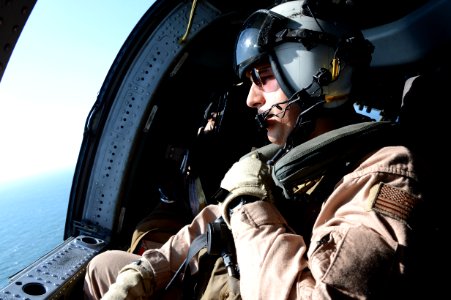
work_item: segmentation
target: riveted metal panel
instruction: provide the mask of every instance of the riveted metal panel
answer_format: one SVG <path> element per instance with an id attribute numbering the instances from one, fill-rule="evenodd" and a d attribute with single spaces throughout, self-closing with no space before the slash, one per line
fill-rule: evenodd
<path id="1" fill-rule="evenodd" d="M 91 179 L 87 193 L 86 203 L 84 209 L 83 220 L 107 230 L 113 230 L 116 214 L 110 212 L 117 210 L 123 176 L 128 162 L 128 156 L 139 128 L 140 123 L 147 108 L 151 103 L 153 94 L 161 79 L 168 71 L 175 58 L 182 53 L 185 44 L 178 41 L 184 35 L 189 19 L 191 7 L 191 2 L 183 2 L 178 6 L 159 24 L 138 53 L 120 87 L 107 120 L 104 131 L 110 134 L 102 135 L 91 174 L 101 174 Z M 202 2 L 197 5 L 189 35 L 192 37 L 218 16 L 219 12 L 206 2 Z M 152 109 L 153 113 L 158 113 L 158 106 L 154 105 Z"/>
<path id="2" fill-rule="evenodd" d="M 37 0 L 24 0 L 18 1 L 4 0 L 0 0 L 0 39 L 1 43 L 0 47 L 0 82 L 1 80 L 14 48 L 26 22 Z"/>
<path id="3" fill-rule="evenodd" d="M 104 241 L 99 239 L 86 236 L 77 236 L 79 237 L 69 239 L 49 253 L 16 275 L 11 279 L 11 283 L 0 291 L 0 300 L 19 299 L 34 299 L 38 300 L 47 299 L 63 299 L 63 295 L 70 290 L 72 286 L 84 273 L 86 265 L 105 245 Z"/>

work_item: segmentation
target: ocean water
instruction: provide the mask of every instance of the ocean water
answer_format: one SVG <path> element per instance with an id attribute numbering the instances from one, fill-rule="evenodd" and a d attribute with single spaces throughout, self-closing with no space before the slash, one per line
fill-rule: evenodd
<path id="1" fill-rule="evenodd" d="M 57 171 L 5 184 L 0 182 L 0 288 L 4 287 L 9 283 L 8 278 L 47 253 L 63 241 L 64 228 L 74 168 Z"/>

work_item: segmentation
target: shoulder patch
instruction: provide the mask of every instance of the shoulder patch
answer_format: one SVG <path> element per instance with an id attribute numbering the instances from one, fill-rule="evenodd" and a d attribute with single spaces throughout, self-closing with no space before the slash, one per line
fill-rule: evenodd
<path id="1" fill-rule="evenodd" d="M 369 200 L 369 209 L 381 214 L 406 223 L 412 218 L 414 210 L 420 200 L 420 199 L 405 191 L 400 189 L 383 183 L 379 183 L 371 188 Z"/>

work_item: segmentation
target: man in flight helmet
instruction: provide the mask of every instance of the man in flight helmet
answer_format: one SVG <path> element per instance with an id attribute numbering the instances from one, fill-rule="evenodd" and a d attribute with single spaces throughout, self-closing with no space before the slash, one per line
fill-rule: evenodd
<path id="1" fill-rule="evenodd" d="M 369 66 L 373 46 L 368 40 L 364 39 L 362 33 L 345 22 L 325 21 L 317 17 L 308 4 L 298 1 L 289 1 L 270 10 L 261 9 L 252 14 L 245 23 L 237 41 L 235 56 L 237 74 L 241 78 L 249 77 L 253 83 L 247 104 L 252 107 L 259 105 L 251 101 L 262 91 L 267 94 L 274 93 L 284 93 L 283 101 L 259 108 L 257 119 L 262 127 L 271 126 L 271 118 L 277 117 L 282 118 L 291 110 L 296 109 L 303 113 L 292 113 L 298 115 L 295 123 L 290 125 L 279 140 L 268 131 L 268 137 L 271 142 L 279 144 L 293 141 L 289 139 L 289 135 L 297 135 L 298 143 L 303 141 L 318 133 L 312 133 L 315 129 L 315 119 L 326 114 L 340 114 L 352 112 L 351 99 L 352 80 Z M 346 122 L 346 118 L 341 117 L 340 122 Z M 347 121 L 351 123 L 356 120 L 352 118 Z M 292 130 L 302 128 L 302 132 Z M 340 107 L 336 112 L 332 109 Z"/>
<path id="2" fill-rule="evenodd" d="M 353 106 L 355 76 L 368 67 L 373 49 L 370 43 L 344 19 L 336 19 L 329 9 L 336 3 L 337 11 L 346 10 L 344 1 L 329 2 L 326 10 L 321 9 L 320 1 L 288 1 L 269 9 L 258 10 L 245 21 L 236 43 L 236 70 L 239 77 L 252 82 L 246 101 L 247 105 L 257 110 L 257 121 L 266 131 L 270 144 L 247 154 L 232 166 L 221 181 L 220 203 L 207 206 L 186 226 L 168 240 L 161 248 L 147 250 L 140 256 L 120 251 L 108 251 L 97 256 L 88 264 L 84 292 L 89 299 L 144 299 L 157 294 L 164 299 L 167 288 L 187 260 L 193 275 L 204 271 L 198 255 L 191 256 L 197 237 L 204 235 L 215 221 L 223 220 L 232 233 L 237 267 L 233 273 L 208 270 L 211 275 L 205 289 L 198 293 L 204 299 L 275 299 L 394 298 L 404 295 L 409 269 L 410 242 L 414 231 L 413 216 L 422 196 L 418 185 L 415 166 L 409 149 L 392 141 L 392 124 L 370 121 L 355 112 Z M 230 275 L 240 282 L 234 285 L 228 280 L 217 281 Z"/>

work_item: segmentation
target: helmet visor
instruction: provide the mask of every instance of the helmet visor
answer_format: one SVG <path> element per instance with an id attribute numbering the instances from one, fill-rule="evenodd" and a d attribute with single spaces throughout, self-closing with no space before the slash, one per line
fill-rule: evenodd
<path id="1" fill-rule="evenodd" d="M 261 9 L 250 15 L 244 24 L 237 40 L 235 51 L 235 56 L 236 70 L 239 77 L 242 78 L 248 68 L 263 57 L 268 55 L 268 45 L 273 35 L 270 33 L 274 32 L 274 24 L 279 24 L 283 17 L 276 14 L 269 10 Z"/>
<path id="2" fill-rule="evenodd" d="M 270 65 L 263 65 L 259 67 L 253 67 L 249 70 L 247 75 L 256 86 L 261 90 L 265 92 L 273 92 L 279 89 L 279 85 Z"/>

